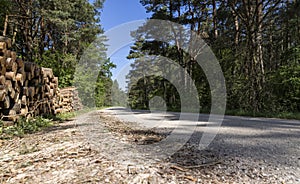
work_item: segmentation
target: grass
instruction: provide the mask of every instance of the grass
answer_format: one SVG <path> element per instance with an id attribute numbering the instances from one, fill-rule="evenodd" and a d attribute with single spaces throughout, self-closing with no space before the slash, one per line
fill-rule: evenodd
<path id="1" fill-rule="evenodd" d="M 66 113 L 62 113 L 55 115 L 44 115 L 43 118 L 53 120 L 51 121 L 56 121 L 61 122 L 69 120 L 73 118 L 77 115 L 77 112 L 68 112 Z"/>
<path id="2" fill-rule="evenodd" d="M 38 145 L 31 145 L 29 146 L 24 143 L 21 145 L 20 146 L 20 147 L 18 151 L 20 155 L 24 155 L 29 153 L 33 153 L 39 151 L 38 147 L 36 146 Z"/>
<path id="3" fill-rule="evenodd" d="M 19 137 L 23 137 L 26 134 L 30 134 L 39 131 L 43 128 L 48 127 L 53 125 L 53 122 L 49 119 L 48 119 L 41 117 L 35 117 L 37 118 L 32 118 L 27 120 L 23 118 L 19 119 L 13 126 L 4 127 L 2 121 L 0 124 L 0 138 L 3 139 L 7 139 L 11 138 L 15 136 Z"/>
<path id="4" fill-rule="evenodd" d="M 68 113 L 63 113 L 59 114 L 56 116 L 55 117 L 61 121 L 64 121 L 69 120 L 75 117 L 77 114 L 76 112 L 70 112 Z"/>
<path id="5" fill-rule="evenodd" d="M 281 112 L 277 113 L 273 112 L 250 112 L 242 110 L 226 110 L 225 114 L 227 115 L 238 116 L 258 117 L 272 118 L 291 119 L 300 120 L 300 112 Z M 175 108 L 168 108 L 167 112 L 168 111 L 173 112 L 181 112 L 181 109 Z M 200 113 L 208 114 L 210 113 L 210 109 L 202 109 L 201 108 Z M 194 111 L 189 109 L 185 112 L 196 112 Z"/>
<path id="6" fill-rule="evenodd" d="M 244 111 L 242 110 L 226 110 L 226 115 L 241 116 L 257 117 L 274 118 L 289 119 L 293 119 L 300 120 L 300 112 L 281 112 L 277 113 L 267 112 L 259 112 L 257 113 Z"/>
<path id="7" fill-rule="evenodd" d="M 44 129 L 60 122 L 66 121 L 76 116 L 76 112 L 71 112 L 69 113 L 62 113 L 56 116 L 50 115 L 34 117 L 26 120 L 25 118 L 21 118 L 12 126 L 5 127 L 2 121 L 0 121 L 0 139 L 9 139 L 16 136 L 17 137 L 24 137 L 25 134 L 31 134 L 40 131 Z"/>

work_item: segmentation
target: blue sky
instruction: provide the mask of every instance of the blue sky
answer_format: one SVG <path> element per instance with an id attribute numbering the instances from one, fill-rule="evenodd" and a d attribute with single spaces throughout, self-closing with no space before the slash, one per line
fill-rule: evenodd
<path id="1" fill-rule="evenodd" d="M 137 20 L 145 19 L 151 15 L 147 14 L 145 8 L 140 4 L 139 0 L 105 0 L 103 11 L 101 17 L 101 24 L 105 31 L 107 31 L 120 25 L 126 23 Z M 116 52 L 111 56 L 111 61 L 117 65 L 117 68 L 112 71 L 113 75 L 112 80 L 117 79 L 121 88 L 125 90 L 125 77 L 128 73 L 128 69 L 122 68 L 130 61 L 125 58 L 129 54 L 130 45 L 124 47 Z"/>
<path id="2" fill-rule="evenodd" d="M 123 23 L 129 22 L 130 21 L 144 19 L 148 17 L 148 16 L 144 7 L 140 4 L 139 0 L 106 0 L 104 4 L 104 8 L 101 16 L 101 20 L 102 26 L 104 29 L 106 31 L 110 29 Z"/>

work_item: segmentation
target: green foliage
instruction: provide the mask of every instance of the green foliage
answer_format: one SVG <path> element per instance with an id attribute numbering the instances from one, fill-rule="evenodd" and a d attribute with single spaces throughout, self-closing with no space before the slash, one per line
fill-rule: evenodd
<path id="1" fill-rule="evenodd" d="M 42 56 L 42 60 L 38 61 L 36 61 L 39 65 L 43 67 L 52 68 L 53 70 L 54 75 L 58 77 L 59 81 L 59 87 L 61 88 L 65 87 L 70 86 L 73 84 L 73 76 L 75 71 L 75 67 L 77 63 L 77 60 L 75 55 L 71 54 L 65 54 L 61 53 L 58 51 L 46 51 Z"/>
<path id="2" fill-rule="evenodd" d="M 7 36 L 13 40 L 13 46 L 12 50 L 17 51 L 25 61 L 36 62 L 42 66 L 52 68 L 54 73 L 59 79 L 59 87 L 64 87 L 73 85 L 75 67 L 84 51 L 97 37 L 103 31 L 100 24 L 100 14 L 103 2 L 100 0 L 88 1 L 90 0 L 71 0 L 67 1 L 61 0 L 54 0 L 48 1 L 38 0 L 18 1 L 0 0 L 1 9 L 0 16 L 0 29 L 2 32 L 6 14 L 9 17 L 7 29 Z"/>
<path id="3" fill-rule="evenodd" d="M 53 124 L 52 120 L 41 117 L 35 117 L 37 118 L 33 118 L 26 120 L 23 118 L 19 119 L 17 123 L 15 125 L 6 127 L 0 126 L 0 137 L 3 139 L 11 138 L 13 136 L 23 137 L 25 133 L 26 134 L 29 134 L 34 133 L 41 130 L 42 129 L 53 125 Z"/>
<path id="4" fill-rule="evenodd" d="M 292 119 L 300 120 L 300 113 L 298 112 L 285 112 L 285 111 L 277 113 L 271 112 L 261 112 L 257 113 L 241 110 L 226 110 L 226 114 L 228 115 L 239 116 L 259 117 L 272 118 Z"/>
<path id="5" fill-rule="evenodd" d="M 125 92 L 120 88 L 118 83 L 117 80 L 114 80 L 111 88 L 111 94 L 112 102 L 112 106 L 121 106 L 126 107 L 127 105 L 127 96 Z"/>
<path id="6" fill-rule="evenodd" d="M 66 112 L 68 113 L 63 113 L 57 114 L 53 120 L 57 121 L 57 120 L 61 121 L 65 121 L 73 118 L 76 117 L 77 113 L 75 112 Z"/>
<path id="7" fill-rule="evenodd" d="M 77 112 L 64 112 L 66 113 L 61 113 L 54 115 L 50 114 L 44 115 L 43 116 L 44 119 L 48 119 L 52 121 L 59 122 L 67 121 L 68 120 L 74 118 L 77 114 Z"/>
<path id="8" fill-rule="evenodd" d="M 110 78 L 104 77 L 99 75 L 98 82 L 97 80 L 95 91 L 95 103 L 96 107 L 111 106 L 112 102 L 111 101 L 111 94 L 112 80 Z"/>
<path id="9" fill-rule="evenodd" d="M 299 112 L 300 110 L 300 66 L 298 63 L 297 65 L 287 66 L 282 66 L 272 77 L 271 84 L 272 82 L 273 86 L 274 94 L 277 100 L 278 104 L 280 104 L 280 110 L 291 112 Z"/>
<path id="10" fill-rule="evenodd" d="M 82 55 L 79 63 L 76 68 L 76 72 L 74 78 L 74 84 L 77 88 L 79 93 L 79 97 L 81 98 L 83 105 L 90 108 L 93 107 L 107 106 L 111 105 L 111 94 L 110 90 L 112 85 L 111 75 L 111 69 L 116 66 L 107 58 L 106 53 L 106 47 L 103 43 L 107 40 L 103 35 L 99 35 L 99 36 L 85 51 L 84 55 Z"/>
<path id="11" fill-rule="evenodd" d="M 111 106 L 112 104 L 112 90 L 113 82 L 111 79 L 111 74 L 112 76 L 111 69 L 116 67 L 116 65 L 114 65 L 108 58 L 102 65 L 99 73 L 98 76 L 95 89 L 95 103 L 96 107 Z"/>
<path id="12" fill-rule="evenodd" d="M 300 63 L 300 45 L 294 47 L 292 47 L 286 50 L 286 52 L 282 54 L 282 59 L 281 59 L 284 64 L 287 65 L 299 65 Z"/>
<path id="13" fill-rule="evenodd" d="M 184 1 L 180 0 L 170 1 L 165 0 L 157 1 L 142 0 L 141 3 L 148 12 L 153 12 L 150 18 L 168 20 L 182 24 L 188 29 L 194 31 L 206 41 L 214 52 L 222 68 L 226 80 L 227 94 L 227 113 L 238 115 L 292 117 L 296 117 L 300 110 L 300 70 L 300 34 L 299 29 L 300 5 L 298 1 L 253 1 L 253 3 L 238 1 L 233 2 L 221 1 Z M 211 100 L 211 92 L 205 75 L 200 66 L 190 63 L 195 63 L 191 57 L 176 46 L 176 39 L 165 44 L 150 38 L 152 33 L 158 34 L 163 31 L 164 35 L 169 33 L 167 26 L 163 27 L 148 26 L 146 24 L 134 32 L 136 41 L 127 58 L 135 60 L 128 76 L 129 94 L 129 105 L 133 108 L 148 108 L 148 103 L 154 95 L 161 97 L 166 101 L 168 109 L 180 110 L 180 96 L 176 95 L 177 89 L 163 79 L 156 77 L 143 76 L 145 68 L 150 69 L 154 68 L 160 64 L 149 59 L 146 64 L 139 61 L 150 55 L 158 55 L 166 57 L 177 63 L 189 74 L 198 90 L 201 112 L 210 112 Z M 185 84 L 183 75 L 178 77 L 180 81 L 188 90 L 188 84 Z M 177 39 L 185 39 L 182 32 L 177 35 Z M 214 3 L 216 11 L 212 9 Z"/>
<path id="14" fill-rule="evenodd" d="M 27 119 L 27 120 L 23 118 L 19 119 L 13 126 L 4 127 L 2 122 L 0 120 L 0 139 L 7 139 L 11 138 L 15 136 L 19 137 L 23 137 L 26 134 L 31 134 L 42 130 L 45 128 L 52 126 L 57 122 L 67 121 L 68 120 L 75 117 L 77 113 L 73 112 L 70 112 L 66 113 L 62 113 L 55 116 L 53 115 L 42 116 L 44 117 L 39 116 L 34 118 Z"/>

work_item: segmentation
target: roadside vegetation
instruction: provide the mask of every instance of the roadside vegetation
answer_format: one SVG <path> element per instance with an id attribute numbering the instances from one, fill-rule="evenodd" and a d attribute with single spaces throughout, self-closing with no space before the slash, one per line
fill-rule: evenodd
<path id="1" fill-rule="evenodd" d="M 56 116 L 48 115 L 43 117 L 41 116 L 36 117 L 27 119 L 27 120 L 24 118 L 20 118 L 14 125 L 10 126 L 6 126 L 4 122 L 0 121 L 0 139 L 9 139 L 16 136 L 17 137 L 24 137 L 24 135 L 29 134 L 35 133 L 43 130 L 46 128 L 57 125 L 65 121 L 70 120 L 76 116 L 76 112 L 71 112 L 69 113 L 65 113 L 59 114 Z"/>

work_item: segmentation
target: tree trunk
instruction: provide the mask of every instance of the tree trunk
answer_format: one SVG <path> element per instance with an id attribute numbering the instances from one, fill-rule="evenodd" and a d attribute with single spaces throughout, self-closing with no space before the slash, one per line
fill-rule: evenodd
<path id="1" fill-rule="evenodd" d="M 4 25 L 3 35 L 5 38 L 6 34 L 8 25 L 8 16 L 6 13 Z"/>
<path id="2" fill-rule="evenodd" d="M 257 30 L 256 43 L 257 47 L 256 54 L 256 59 L 259 65 L 260 65 L 259 70 L 260 68 L 259 75 L 261 76 L 261 80 L 260 78 L 262 84 L 261 84 L 262 86 L 265 81 L 265 76 L 264 63 L 263 58 L 262 41 L 262 27 L 263 9 L 263 4 L 262 0 L 257 0 L 257 10 L 258 8 L 257 15 L 257 26 L 258 26 Z M 260 88 L 262 87 L 261 85 Z"/>
<path id="3" fill-rule="evenodd" d="M 238 62 L 239 62 L 238 55 L 239 55 L 238 53 L 239 37 L 240 33 L 239 35 L 239 22 L 238 17 L 234 11 L 232 11 L 233 16 L 234 16 L 235 32 L 234 47 L 235 61 L 236 62 L 232 64 L 232 76 L 235 77 L 236 69 L 235 67 Z"/>
<path id="4" fill-rule="evenodd" d="M 216 17 L 217 19 L 217 14 L 216 1 L 214 0 L 212 0 L 213 10 L 213 22 L 214 36 L 215 40 L 218 36 L 217 24 L 217 20 Z"/>

